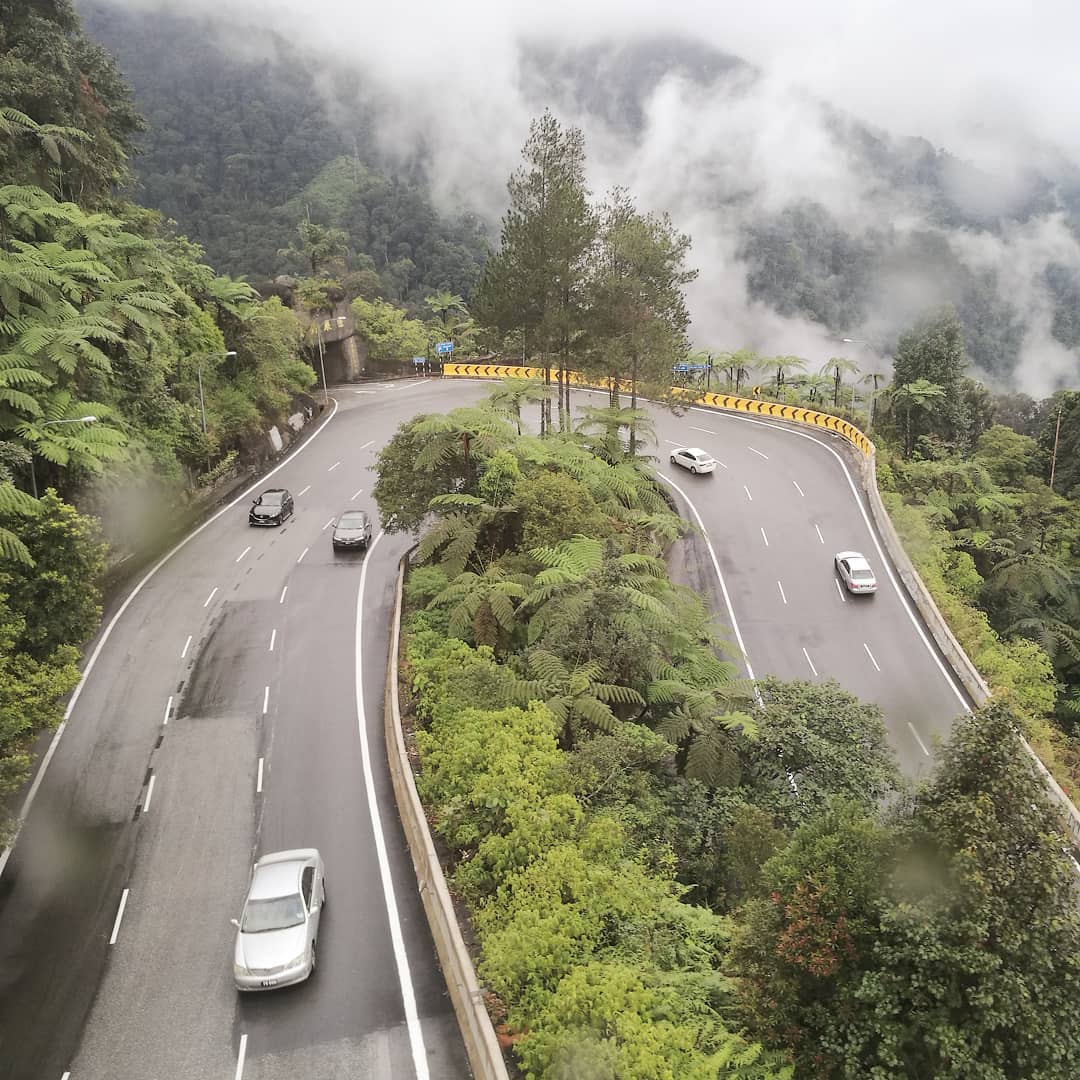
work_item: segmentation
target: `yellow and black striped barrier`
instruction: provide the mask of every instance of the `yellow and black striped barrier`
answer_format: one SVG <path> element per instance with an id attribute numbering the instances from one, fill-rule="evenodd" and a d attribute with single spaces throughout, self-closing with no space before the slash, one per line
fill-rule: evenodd
<path id="1" fill-rule="evenodd" d="M 868 456 L 873 452 L 873 444 L 857 427 L 839 417 L 798 406 L 726 394 L 703 393 L 695 394 L 682 388 L 673 388 L 673 393 L 684 394 L 696 402 L 714 408 L 757 415 L 815 426 L 840 435 Z M 543 378 L 543 368 L 484 364 L 445 363 L 443 367 L 443 376 L 487 378 Z M 564 374 L 571 384 L 595 385 L 595 380 L 588 379 L 577 372 L 569 371 Z M 558 371 L 551 369 L 552 379 L 558 378 Z"/>

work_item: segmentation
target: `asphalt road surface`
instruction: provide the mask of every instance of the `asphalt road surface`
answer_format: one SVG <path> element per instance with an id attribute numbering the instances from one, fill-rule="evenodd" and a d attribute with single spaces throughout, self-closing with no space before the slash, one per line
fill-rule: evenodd
<path id="1" fill-rule="evenodd" d="M 375 509 L 369 465 L 405 417 L 480 398 L 490 387 L 411 381 L 338 391 L 339 411 L 262 485 L 290 488 L 297 511 L 281 528 L 248 527 L 248 497 L 212 520 L 148 581 L 116 623 L 81 691 L 0 885 L 0 1076 L 20 1080 L 174 1080 L 373 1076 L 455 1078 L 469 1075 L 464 1049 L 436 958 L 397 816 L 385 757 L 382 722 L 389 621 L 397 563 L 409 539 L 382 535 L 367 554 L 333 554 L 328 524 L 345 507 Z M 271 994 L 238 995 L 232 984 L 232 918 L 239 914 L 253 859 L 268 850 L 318 846 L 327 866 L 327 906 L 319 939 L 318 970 L 309 983 Z"/>
<path id="2" fill-rule="evenodd" d="M 366 556 L 333 554 L 329 523 L 346 506 L 375 510 L 368 466 L 404 418 L 478 400 L 492 384 L 433 381 L 339 389 L 337 414 L 261 485 L 289 487 L 297 513 L 280 529 L 249 529 L 246 498 L 208 523 L 149 580 L 116 622 L 80 695 L 0 886 L 0 1078 L 107 1080 L 372 1076 L 455 1078 L 468 1075 L 464 1051 L 437 964 L 393 802 L 382 739 L 382 700 L 394 573 L 408 538 L 381 536 Z M 691 521 L 698 518 L 709 539 L 685 540 L 681 572 L 712 603 L 754 674 L 818 680 L 833 677 L 862 699 L 882 704 L 891 740 L 906 773 L 927 768 L 935 739 L 946 734 L 965 703 L 883 554 L 864 508 L 829 437 L 732 415 L 693 409 L 680 419 L 656 410 L 659 466 Z M 317 845 L 327 861 L 327 899 L 316 975 L 305 985 L 275 993 L 238 996 L 231 982 L 232 917 L 238 916 L 253 859 L 264 851 Z M 881 587 L 875 597 L 846 597 L 832 568 L 834 552 L 861 549 L 876 567 Z M 712 476 L 692 476 L 666 461 L 675 445 L 701 445 L 724 463 Z M 602 400 L 575 390 L 576 407 Z"/>

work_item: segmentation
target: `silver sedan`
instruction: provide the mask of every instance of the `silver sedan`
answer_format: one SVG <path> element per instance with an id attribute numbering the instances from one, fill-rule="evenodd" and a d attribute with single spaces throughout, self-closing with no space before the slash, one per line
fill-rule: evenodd
<path id="1" fill-rule="evenodd" d="M 877 580 L 869 563 L 861 553 L 852 551 L 837 553 L 834 557 L 834 565 L 849 593 L 856 594 L 873 594 L 877 588 Z"/>
<path id="2" fill-rule="evenodd" d="M 234 980 L 238 989 L 244 991 L 272 989 L 304 981 L 315 971 L 316 949 L 321 913 L 326 901 L 323 861 L 317 849 L 289 850 L 265 855 L 256 862 L 241 917 L 232 921 L 237 928 L 234 955 Z"/>

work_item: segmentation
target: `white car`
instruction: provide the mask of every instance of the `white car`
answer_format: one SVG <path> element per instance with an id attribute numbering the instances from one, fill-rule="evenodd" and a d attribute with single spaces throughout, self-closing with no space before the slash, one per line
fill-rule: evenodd
<path id="1" fill-rule="evenodd" d="M 673 451 L 670 456 L 671 463 L 679 465 L 695 474 L 704 473 L 713 473 L 716 469 L 719 462 L 701 448 L 690 448 L 679 448 Z"/>
<path id="2" fill-rule="evenodd" d="M 241 918 L 232 920 L 237 929 L 234 953 L 234 980 L 238 990 L 247 991 L 272 989 L 302 982 L 315 972 L 316 948 L 321 912 L 326 902 L 323 863 L 319 852 L 314 848 L 290 850 L 264 855 L 255 864 Z"/>
<path id="3" fill-rule="evenodd" d="M 834 557 L 834 565 L 849 593 L 856 594 L 865 594 L 877 592 L 877 580 L 869 563 L 861 553 L 850 551 L 837 553 Z"/>

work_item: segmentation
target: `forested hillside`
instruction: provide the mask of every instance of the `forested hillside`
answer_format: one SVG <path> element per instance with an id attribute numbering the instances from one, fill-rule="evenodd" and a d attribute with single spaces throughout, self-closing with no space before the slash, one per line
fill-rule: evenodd
<path id="1" fill-rule="evenodd" d="M 178 222 L 182 231 L 203 246 L 209 259 L 219 270 L 253 281 L 306 268 L 280 253 L 303 218 L 346 232 L 348 269 L 376 271 L 381 282 L 378 293 L 417 312 L 424 296 L 441 289 L 468 295 L 477 277 L 485 246 L 484 230 L 470 214 L 448 220 L 433 209 L 422 173 L 401 166 L 391 171 L 382 164 L 371 131 L 373 119 L 361 104 L 329 112 L 326 81 L 334 75 L 321 69 L 318 57 L 304 54 L 270 31 L 254 35 L 245 46 L 233 37 L 220 41 L 210 26 L 175 12 L 137 13 L 96 1 L 79 4 L 88 32 L 106 44 L 131 82 L 137 104 L 149 122 L 134 163 L 137 198 Z M 344 76 L 338 88 L 343 99 L 355 101 Z"/>

